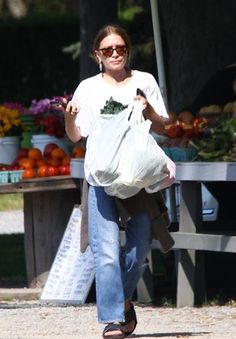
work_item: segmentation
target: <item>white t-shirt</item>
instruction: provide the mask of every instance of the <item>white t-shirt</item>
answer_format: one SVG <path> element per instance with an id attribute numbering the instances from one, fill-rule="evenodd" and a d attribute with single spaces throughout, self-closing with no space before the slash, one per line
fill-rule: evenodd
<path id="1" fill-rule="evenodd" d="M 132 72 L 132 76 L 126 84 L 119 86 L 115 86 L 108 83 L 104 80 L 101 73 L 81 81 L 73 96 L 72 101 L 77 102 L 80 108 L 80 110 L 76 118 L 76 124 L 80 129 L 82 137 L 88 137 L 93 124 L 108 100 L 112 97 L 116 101 L 124 105 L 131 105 L 136 94 L 137 88 L 140 88 L 144 93 L 148 101 L 159 115 L 167 118 L 168 116 L 160 90 L 155 78 L 150 73 L 134 70 Z M 85 169 L 85 176 L 90 185 L 96 185 L 89 173 L 88 169 Z"/>
<path id="2" fill-rule="evenodd" d="M 91 124 L 96 118 L 105 104 L 111 97 L 116 101 L 121 103 L 124 105 L 130 105 L 136 95 L 137 88 L 140 88 L 144 93 L 148 101 L 159 115 L 164 117 L 168 117 L 161 93 L 158 85 L 154 77 L 150 73 L 134 70 L 132 72 L 132 76 L 129 82 L 120 86 L 115 86 L 108 83 L 104 80 L 101 73 L 82 81 L 77 88 L 73 96 L 72 101 L 78 102 L 80 109 L 78 116 L 77 114 L 76 124 L 80 129 L 82 137 L 88 137 L 91 125 Z"/>

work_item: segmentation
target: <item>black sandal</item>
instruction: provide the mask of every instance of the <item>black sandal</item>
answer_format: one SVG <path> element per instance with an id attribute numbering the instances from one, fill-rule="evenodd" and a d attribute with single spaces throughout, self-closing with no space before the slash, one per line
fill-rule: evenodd
<path id="1" fill-rule="evenodd" d="M 123 327 L 121 324 L 111 323 L 110 323 L 104 328 L 103 333 L 103 338 L 106 339 L 121 339 L 125 338 L 126 334 L 123 329 Z M 111 332 L 113 331 L 121 331 L 121 333 L 119 334 L 114 335 L 114 334 L 109 335 L 105 335 L 105 333 Z"/>
<path id="2" fill-rule="evenodd" d="M 125 336 L 127 336 L 131 335 L 134 331 L 137 325 L 137 320 L 136 313 L 134 307 L 132 303 L 130 303 L 130 308 L 125 314 L 125 321 L 124 326 L 129 324 L 129 323 L 133 321 L 134 322 L 134 326 L 133 330 L 129 332 L 125 332 Z"/>

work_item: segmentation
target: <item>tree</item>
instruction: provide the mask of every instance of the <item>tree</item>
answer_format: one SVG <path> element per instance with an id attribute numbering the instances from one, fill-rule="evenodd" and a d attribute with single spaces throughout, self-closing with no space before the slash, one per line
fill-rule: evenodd
<path id="1" fill-rule="evenodd" d="M 26 16 L 28 9 L 28 7 L 26 3 L 22 0 L 7 0 L 7 5 L 9 10 L 13 17 L 17 18 L 18 19 Z"/>
<path id="2" fill-rule="evenodd" d="M 91 56 L 91 51 L 93 40 L 98 30 L 103 26 L 109 23 L 116 23 L 118 15 L 118 0 L 80 0 L 80 40 L 81 44 L 80 57 L 80 80 L 82 80 L 97 73 L 98 68 L 95 63 L 90 56 Z"/>

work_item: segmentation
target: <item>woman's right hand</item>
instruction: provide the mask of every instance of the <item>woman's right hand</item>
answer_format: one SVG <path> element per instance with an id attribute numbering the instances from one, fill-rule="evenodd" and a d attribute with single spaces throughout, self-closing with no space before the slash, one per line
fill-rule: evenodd
<path id="1" fill-rule="evenodd" d="M 67 123 L 73 123 L 75 121 L 76 117 L 79 112 L 80 108 L 75 102 L 71 101 L 70 100 L 67 104 L 65 111 L 65 119 Z"/>
<path id="2" fill-rule="evenodd" d="M 75 102 L 69 101 L 64 112 L 65 122 L 65 126 L 66 132 L 71 141 L 76 142 L 81 139 L 81 136 L 79 127 L 77 127 L 75 122 L 77 114 L 79 113 L 80 109 L 80 107 Z"/>

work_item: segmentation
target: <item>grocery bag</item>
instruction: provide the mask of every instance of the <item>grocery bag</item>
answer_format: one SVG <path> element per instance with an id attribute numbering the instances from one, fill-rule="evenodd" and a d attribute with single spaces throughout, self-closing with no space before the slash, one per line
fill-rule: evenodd
<path id="1" fill-rule="evenodd" d="M 131 128 L 127 133 L 122 143 L 121 148 L 119 163 L 117 170 L 119 175 L 110 185 L 105 188 L 106 193 L 124 199 L 134 195 L 144 188 L 150 193 L 155 192 L 159 190 L 159 183 L 169 176 L 169 171 L 167 165 L 167 159 L 166 155 L 150 133 L 151 121 L 146 120 Z"/>
<path id="2" fill-rule="evenodd" d="M 121 145 L 127 132 L 131 127 L 130 119 L 129 118 L 133 108 L 132 106 L 128 106 L 128 107 L 116 115 L 106 114 L 101 114 L 94 123 L 87 141 L 86 152 L 84 164 L 85 171 L 88 171 L 98 186 L 109 186 L 120 174 L 118 168 L 121 150 Z"/>
<path id="3" fill-rule="evenodd" d="M 143 119 L 143 106 L 139 101 L 135 101 L 133 104 L 115 116 L 99 116 L 88 139 L 86 156 L 85 157 L 85 169 L 87 166 L 88 171 L 97 185 L 105 187 L 107 194 L 115 196 L 124 199 L 134 195 L 144 188 L 150 193 L 160 190 L 160 184 L 171 175 L 168 166 L 168 160 L 166 155 L 150 133 L 151 121 Z"/>

